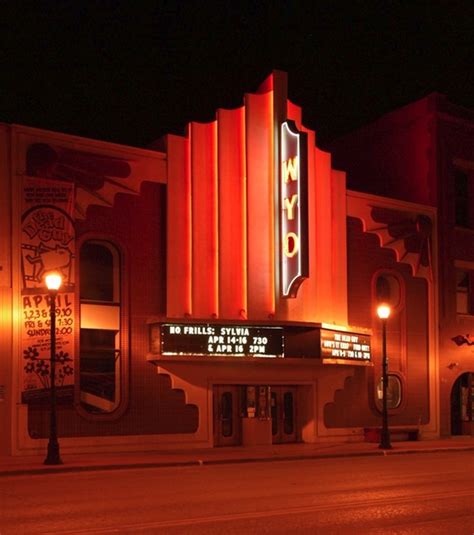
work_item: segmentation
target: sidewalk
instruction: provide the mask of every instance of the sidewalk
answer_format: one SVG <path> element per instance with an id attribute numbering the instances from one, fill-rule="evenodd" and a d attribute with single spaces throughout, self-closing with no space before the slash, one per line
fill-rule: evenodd
<path id="1" fill-rule="evenodd" d="M 379 450 L 378 444 L 361 442 L 353 443 L 292 444 L 254 447 L 233 447 L 186 450 L 169 450 L 138 452 L 74 454 L 62 453 L 63 465 L 47 466 L 43 464 L 44 456 L 0 457 L 0 477 L 51 473 L 124 469 L 131 468 L 146 468 L 256 462 L 261 462 L 362 456 L 393 455 L 438 452 L 474 451 L 474 437 L 465 436 L 433 440 L 392 442 L 392 450 Z"/>

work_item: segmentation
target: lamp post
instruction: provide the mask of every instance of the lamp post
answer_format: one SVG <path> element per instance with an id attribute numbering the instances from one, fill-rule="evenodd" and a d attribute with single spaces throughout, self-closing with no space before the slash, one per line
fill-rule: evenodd
<path id="1" fill-rule="evenodd" d="M 386 329 L 387 319 L 389 318 L 391 310 L 389 306 L 385 304 L 380 304 L 377 309 L 377 313 L 382 322 L 382 397 L 383 395 L 382 404 L 382 423 L 381 440 L 379 446 L 380 449 L 391 449 L 392 447 L 390 441 L 390 433 L 388 425 L 387 397 L 388 375 L 388 363 L 386 347 Z"/>
<path id="2" fill-rule="evenodd" d="M 46 275 L 45 280 L 50 298 L 50 331 L 51 335 L 50 347 L 51 351 L 50 366 L 50 431 L 47 454 L 44 464 L 49 465 L 57 465 L 62 463 L 57 435 L 56 404 L 55 363 L 56 365 L 56 297 L 59 289 L 62 283 L 62 278 L 60 274 L 56 273 L 51 273 Z"/>

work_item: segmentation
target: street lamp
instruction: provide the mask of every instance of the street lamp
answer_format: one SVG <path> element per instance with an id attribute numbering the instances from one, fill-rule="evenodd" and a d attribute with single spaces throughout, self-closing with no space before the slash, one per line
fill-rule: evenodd
<path id="1" fill-rule="evenodd" d="M 382 322 L 382 380 L 382 423 L 381 440 L 379 446 L 380 449 L 391 449 L 390 436 L 388 425 L 387 396 L 388 376 L 388 363 L 386 347 L 386 329 L 387 319 L 389 318 L 391 311 L 390 307 L 386 304 L 380 304 L 377 309 L 377 314 Z"/>
<path id="2" fill-rule="evenodd" d="M 51 351 L 50 366 L 50 431 L 47 454 L 44 464 L 49 465 L 54 465 L 63 464 L 60 455 L 59 444 L 57 436 L 56 403 L 55 369 L 56 359 L 56 297 L 59 289 L 62 283 L 62 276 L 58 273 L 50 273 L 45 276 L 45 281 L 50 298 L 50 347 Z"/>

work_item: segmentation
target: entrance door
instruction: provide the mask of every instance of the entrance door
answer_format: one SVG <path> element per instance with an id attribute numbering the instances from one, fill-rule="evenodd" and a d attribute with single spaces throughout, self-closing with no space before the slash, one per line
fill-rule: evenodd
<path id="1" fill-rule="evenodd" d="M 453 386 L 451 394 L 451 435 L 467 435 L 474 434 L 474 373 L 463 373 L 456 381 Z"/>
<path id="2" fill-rule="evenodd" d="M 241 402 L 240 397 L 240 387 L 235 385 L 216 385 L 213 390 L 214 433 L 214 442 L 215 446 L 231 446 L 241 444 L 241 423 L 240 406 Z"/>
<path id="3" fill-rule="evenodd" d="M 296 409 L 296 386 L 271 386 L 271 405 L 272 427 L 272 442 L 276 444 L 281 443 L 285 443 L 296 442 L 297 438 Z"/>

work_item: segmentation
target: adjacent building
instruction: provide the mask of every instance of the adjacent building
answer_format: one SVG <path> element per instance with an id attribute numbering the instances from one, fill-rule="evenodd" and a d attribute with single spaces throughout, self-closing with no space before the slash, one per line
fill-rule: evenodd
<path id="1" fill-rule="evenodd" d="M 336 165 L 346 170 L 349 186 L 358 190 L 424 204 L 437 209 L 438 219 L 437 241 L 439 246 L 437 259 L 439 278 L 439 372 L 440 394 L 440 430 L 442 435 L 474 435 L 474 112 L 451 104 L 444 95 L 432 94 L 427 97 L 385 115 L 376 121 L 336 141 L 331 147 Z M 431 250 L 431 258 L 436 259 Z"/>
<path id="2" fill-rule="evenodd" d="M 302 124 L 302 109 L 288 100 L 286 74 L 274 71 L 255 93 L 245 94 L 241 108 L 217 110 L 214 122 L 189 124 L 184 136 L 169 135 L 145 150 L 14 125 L 0 125 L 0 385 L 1 453 L 19 455 L 45 451 L 49 429 L 49 405 L 51 380 L 49 298 L 43 279 L 48 272 L 59 272 L 63 278 L 56 309 L 56 375 L 59 435 L 62 451 L 112 451 L 304 442 L 363 440 L 381 423 L 381 326 L 375 312 L 378 302 L 388 302 L 393 310 L 387 326 L 390 422 L 394 432 L 415 429 L 424 437 L 439 436 L 438 296 L 438 239 L 435 203 L 424 197 L 404 199 L 393 191 L 363 193 L 346 187 L 346 174 L 334 168 L 330 154 L 317 147 L 315 133 Z"/>

